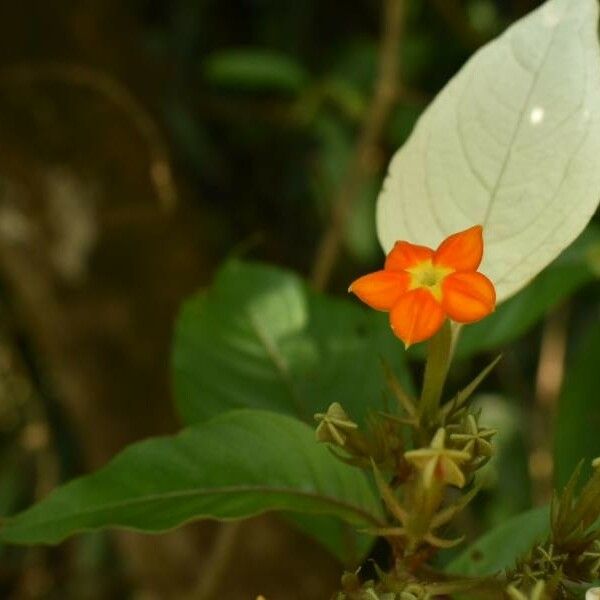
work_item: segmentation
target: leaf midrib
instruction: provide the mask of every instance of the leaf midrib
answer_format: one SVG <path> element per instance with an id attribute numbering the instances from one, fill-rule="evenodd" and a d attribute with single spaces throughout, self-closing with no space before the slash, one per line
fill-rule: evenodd
<path id="1" fill-rule="evenodd" d="M 296 388 L 288 367 L 286 359 L 276 342 L 264 329 L 259 319 L 249 311 L 246 312 L 252 330 L 258 341 L 261 345 L 267 358 L 287 390 L 298 417 L 305 422 L 311 422 L 304 407 L 304 403 Z"/>
<path id="2" fill-rule="evenodd" d="M 532 80 L 521 111 L 518 118 L 516 126 L 512 133 L 498 176 L 490 193 L 490 199 L 482 222 L 485 227 L 490 217 L 502 182 L 506 173 L 507 168 L 513 153 L 513 149 L 518 136 L 522 128 L 525 115 L 537 86 L 542 72 L 547 62 L 552 47 L 555 41 L 555 28 L 550 33 L 550 39 L 538 68 L 536 72 L 532 74 Z M 513 40 L 511 37 L 508 41 L 509 49 L 516 55 L 513 44 Z"/>
<path id="3" fill-rule="evenodd" d="M 108 510 L 130 507 L 140 504 L 155 502 L 171 499 L 182 499 L 187 497 L 226 494 L 254 493 L 287 495 L 305 498 L 312 498 L 333 506 L 345 509 L 368 522 L 379 527 L 383 526 L 383 522 L 372 513 L 340 499 L 311 492 L 300 491 L 296 489 L 283 487 L 278 488 L 259 485 L 239 485 L 235 486 L 225 486 L 220 488 L 184 490 L 157 494 L 153 494 L 138 498 L 104 504 L 90 509 L 73 512 L 68 515 L 59 518 L 40 520 L 25 526 L 13 525 L 12 529 L 23 532 L 33 528 L 37 528 L 59 523 L 84 516 L 88 516 Z M 3 535 L 5 531 L 11 529 L 11 522 L 9 518 L 0 532 L 0 539 L 8 539 Z M 209 514 L 192 515 L 191 519 L 218 518 L 218 516 Z M 278 509 L 266 509 L 250 513 L 253 515 Z M 62 539 L 70 534 L 57 538 Z M 116 522 L 113 526 L 120 526 Z"/>

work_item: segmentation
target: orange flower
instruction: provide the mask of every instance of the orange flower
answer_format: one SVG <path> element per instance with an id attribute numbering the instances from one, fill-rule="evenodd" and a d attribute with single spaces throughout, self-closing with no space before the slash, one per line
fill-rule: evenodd
<path id="1" fill-rule="evenodd" d="M 483 254 L 482 226 L 476 226 L 454 234 L 444 240 L 436 250 L 398 240 L 386 258 L 384 269 L 361 277 L 352 283 L 349 290 L 374 309 L 390 312 L 390 324 L 396 336 L 403 340 L 406 346 L 428 339 L 440 329 L 446 317 L 460 323 L 471 323 L 479 320 L 494 311 L 496 299 L 495 290 L 491 281 L 477 270 L 481 262 Z"/>

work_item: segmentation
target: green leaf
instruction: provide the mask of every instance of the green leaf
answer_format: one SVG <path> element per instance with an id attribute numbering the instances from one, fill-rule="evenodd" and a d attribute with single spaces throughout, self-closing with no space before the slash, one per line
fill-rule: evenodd
<path id="1" fill-rule="evenodd" d="M 209 82 L 215 85 L 253 91 L 276 91 L 290 93 L 297 93 L 301 91 L 309 80 L 308 74 L 301 65 L 289 56 L 265 49 L 249 48 L 229 49 L 218 52 L 208 57 L 204 63 L 204 75 Z"/>
<path id="2" fill-rule="evenodd" d="M 354 420 L 362 421 L 369 409 L 382 408 L 381 398 L 385 385 L 380 359 L 384 357 L 393 367 L 405 386 L 411 389 L 404 363 L 404 349 L 391 333 L 386 315 L 365 310 L 352 300 L 334 300 L 313 292 L 294 274 L 265 265 L 235 262 L 227 263 L 219 273 L 212 287 L 186 304 L 178 321 L 173 358 L 176 402 L 183 419 L 188 424 L 198 423 L 224 411 L 245 407 L 267 409 L 296 416 L 313 425 L 313 413 L 324 411 L 333 401 L 342 404 Z M 327 525 L 309 523 L 302 528 L 309 529 L 330 549 L 338 547 L 338 554 L 345 549 L 337 544 L 347 534 L 338 522 Z M 365 540 L 355 539 L 358 553 L 366 548 Z"/>
<path id="3" fill-rule="evenodd" d="M 589 474 L 591 460 L 600 456 L 600 380 L 598 372 L 598 360 L 600 356 L 600 324 L 596 321 L 570 363 L 560 396 L 555 435 L 555 476 L 559 489 L 564 486 L 581 460 L 584 460 L 584 473 Z"/>
<path id="4" fill-rule="evenodd" d="M 479 352 L 499 349 L 524 334 L 555 307 L 587 283 L 598 278 L 598 257 L 600 253 L 600 228 L 592 223 L 570 248 L 569 248 L 523 290 L 503 304 L 491 315 L 478 323 L 462 328 L 456 352 L 457 358 L 464 358 Z"/>
<path id="5" fill-rule="evenodd" d="M 313 424 L 313 414 L 324 411 L 332 402 L 339 402 L 354 421 L 361 422 L 369 409 L 382 409 L 382 396 L 385 386 L 381 363 L 382 357 L 393 367 L 407 389 L 411 389 L 405 367 L 403 345 L 391 334 L 386 315 L 366 310 L 351 300 L 332 299 L 309 290 L 299 277 L 289 272 L 265 265 L 236 262 L 225 264 L 218 274 L 212 288 L 194 298 L 185 305 L 177 325 L 174 352 L 175 399 L 180 413 L 187 424 L 197 423 L 222 412 L 242 407 L 267 409 L 295 416 Z"/>
<path id="6" fill-rule="evenodd" d="M 520 556 L 527 553 L 536 543 L 545 539 L 550 529 L 549 507 L 540 507 L 521 514 L 500 525 L 482 537 L 448 565 L 447 569 L 449 573 L 467 576 L 482 576 L 491 575 L 503 569 L 512 567 Z"/>
<path id="7" fill-rule="evenodd" d="M 478 223 L 484 225 L 485 251 L 482 269 L 496 284 L 499 301 L 503 301 L 521 289 L 579 235 L 593 214 L 600 200 L 600 169 L 596 166 L 600 148 L 600 56 L 598 40 L 598 0 L 551 0 L 507 30 L 504 34 L 476 53 L 423 114 L 408 142 L 395 156 L 378 202 L 377 222 L 379 238 L 386 253 L 399 238 L 434 247 L 447 235 Z"/>
<path id="8" fill-rule="evenodd" d="M 149 532 L 164 531 L 191 520 L 205 518 L 236 519 L 258 514 L 269 510 L 294 511 L 333 515 L 360 528 L 380 523 L 381 508 L 365 476 L 358 470 L 345 466 L 331 456 L 326 448 L 314 442 L 314 434 L 309 427 L 292 418 L 268 412 L 247 410 L 228 413 L 171 437 L 153 439 L 130 446 L 98 472 L 71 482 L 55 491 L 34 507 L 5 521 L 0 532 L 0 541 L 23 544 L 56 543 L 75 533 L 107 527 L 119 527 Z"/>
<path id="9" fill-rule="evenodd" d="M 528 466 L 528 457 L 526 440 L 531 436 L 527 414 L 523 407 L 511 402 L 507 397 L 485 394 L 477 398 L 473 407 L 475 411 L 481 410 L 480 422 L 486 427 L 498 431 L 497 435 L 493 437 L 494 456 L 477 474 L 477 483 L 482 487 L 482 492 L 478 498 L 478 523 L 481 529 L 486 531 L 531 507 L 531 484 Z"/>

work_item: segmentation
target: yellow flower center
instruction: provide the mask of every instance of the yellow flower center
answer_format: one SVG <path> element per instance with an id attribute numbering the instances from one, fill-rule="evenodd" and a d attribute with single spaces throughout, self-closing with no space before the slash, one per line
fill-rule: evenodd
<path id="1" fill-rule="evenodd" d="M 411 280 L 409 290 L 420 288 L 424 288 L 430 291 L 436 300 L 441 301 L 442 297 L 442 282 L 446 276 L 453 272 L 451 268 L 434 265 L 431 261 L 424 261 L 406 271 L 411 275 Z"/>

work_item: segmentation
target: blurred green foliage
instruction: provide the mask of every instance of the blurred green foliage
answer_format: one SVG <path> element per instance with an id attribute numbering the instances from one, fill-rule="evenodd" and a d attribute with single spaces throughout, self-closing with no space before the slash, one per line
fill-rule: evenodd
<path id="1" fill-rule="evenodd" d="M 269 266 L 231 261 L 221 269 L 212 287 L 186 304 L 179 320 L 174 345 L 174 371 L 175 401 L 185 424 L 200 423 L 210 417 L 236 408 L 249 407 L 271 410 L 291 415 L 311 424 L 315 413 L 322 412 L 333 402 L 343 403 L 352 418 L 362 423 L 370 410 L 382 409 L 382 359 L 392 365 L 408 390 L 412 388 L 403 353 L 390 333 L 385 315 L 366 311 L 346 300 L 330 299 L 314 292 L 295 274 Z"/>
<path id="2" fill-rule="evenodd" d="M 328 208 L 343 175 L 376 78 L 381 3 L 361 0 L 342 12 L 335 3 L 301 0 L 290 6 L 274 2 L 241 2 L 233 5 L 177 0 L 168 4 L 138 1 L 139 14 L 145 17 L 147 47 L 159 61 L 176 66 L 161 99 L 176 149 L 197 183 L 202 200 L 230 212 L 229 236 L 223 240 L 224 248 L 258 231 L 266 236 L 258 256 L 307 271 L 315 252 L 314 241 L 327 219 Z M 401 94 L 385 132 L 384 151 L 387 156 L 404 142 L 427 102 L 481 43 L 497 34 L 506 24 L 534 6 L 534 2 L 499 3 L 486 0 L 471 0 L 462 4 L 453 2 L 449 11 L 434 2 L 411 0 L 406 3 L 407 14 L 401 44 Z M 381 155 L 356 205 L 343 240 L 355 262 L 369 267 L 379 260 L 371 209 L 385 171 L 386 159 Z"/>
<path id="3" fill-rule="evenodd" d="M 130 40 L 146 65 L 156 95 L 143 100 L 153 109 L 167 134 L 171 158 L 193 203 L 201 207 L 208 221 L 218 224 L 210 240 L 211 254 L 226 258 L 233 250 L 308 274 L 334 199 L 348 165 L 376 78 L 380 2 L 359 0 L 341 10 L 339 2 L 252 0 L 236 2 L 135 0 L 114 4 L 116 13 L 126 15 L 131 28 L 114 33 Z M 599 454 L 598 348 L 598 228 L 593 224 L 579 241 L 523 291 L 488 320 L 464 331 L 451 384 L 457 387 L 499 350 L 506 353 L 501 369 L 483 387 L 499 394 L 480 398 L 484 413 L 501 421 L 505 436 L 499 440 L 499 455 L 489 466 L 481 501 L 477 505 L 479 524 L 466 523 L 473 539 L 486 527 L 502 526 L 455 562 L 461 573 L 480 568 L 478 548 L 486 559 L 504 559 L 489 548 L 506 547 L 509 562 L 517 551 L 511 542 L 538 535 L 539 511 L 506 523 L 507 518 L 533 505 L 531 483 L 527 476 L 531 449 L 531 413 L 535 411 L 537 362 L 544 318 L 563 303 L 571 307 L 566 345 L 568 371 L 557 418 L 555 448 L 558 483 L 564 482 L 579 459 Z M 269 329 L 277 326 L 277 317 L 268 312 L 268 295 L 287 290 L 292 302 L 308 311 L 309 331 L 280 333 L 292 368 L 292 386 L 297 369 L 303 374 L 301 393 L 309 396 L 308 418 L 332 388 L 364 417 L 363 395 L 377 403 L 381 399 L 376 356 L 368 359 L 369 379 L 358 370 L 341 384 L 336 368 L 349 355 L 364 368 L 371 337 L 387 333 L 383 315 L 368 315 L 345 300 L 315 297 L 293 273 L 257 267 L 232 275 L 232 262 L 218 276 L 214 287 L 189 301 L 179 322 L 194 321 L 185 335 L 179 330 L 175 343 L 175 392 L 181 415 L 191 424 L 221 411 L 205 401 L 204 389 L 217 386 L 224 364 L 233 370 L 226 400 L 232 407 L 247 403 L 247 365 L 230 358 L 242 352 L 253 356 L 252 368 L 267 382 L 264 389 L 283 386 L 248 332 L 247 303 L 254 303 Z M 409 0 L 401 53 L 401 92 L 345 230 L 345 250 L 330 289 L 341 296 L 354 276 L 380 265 L 382 256 L 375 234 L 373 208 L 390 156 L 407 138 L 426 104 L 479 46 L 540 2 L 525 0 L 469 0 L 459 1 Z M 4 439 L 0 461 L 0 513 L 5 515 L 29 505 L 34 498 L 32 455 L 22 449 L 20 433 L 30 417 L 2 420 Z M 112 558 L 105 537 L 81 538 L 81 572 L 101 571 Z M 420 356 L 398 354 L 394 358 L 397 368 L 420 376 Z M 52 424 L 57 445 L 70 444 L 72 433 L 64 420 Z M 183 374 L 191 362 L 204 368 L 200 383 Z M 73 463 L 60 456 L 65 479 L 75 474 Z M 255 406 L 265 409 L 267 395 L 252 389 Z M 232 327 L 218 338 L 210 328 L 218 321 Z M 0 547 L 15 570 L 21 555 Z M 324 543 L 341 533 L 326 531 L 332 522 L 321 523 Z M 56 30 L 68 14 L 68 9 L 56 11 Z M 319 374 L 316 365 L 326 356 L 329 371 Z M 119 56 L 106 69 L 119 74 Z M 226 295 L 226 302 L 210 301 L 220 294 Z M 12 586 L 6 577 L 0 595 Z M 201 331 L 202 342 L 192 338 Z M 347 346 L 334 345 L 341 338 Z"/>
<path id="4" fill-rule="evenodd" d="M 549 511 L 548 507 L 539 507 L 523 513 L 509 520 L 505 520 L 496 528 L 485 535 L 453 561 L 448 567 L 449 572 L 465 575 L 492 575 L 505 568 L 509 568 L 514 565 L 515 557 L 525 553 L 536 543 L 542 542 L 550 530 Z"/>
<path id="5" fill-rule="evenodd" d="M 600 324 L 597 315 L 590 315 L 589 329 L 583 339 L 579 341 L 578 346 L 569 363 L 569 367 L 561 394 L 557 417 L 554 450 L 556 471 L 555 475 L 556 485 L 560 487 L 564 486 L 579 463 L 584 460 L 583 471 L 587 476 L 591 471 L 590 464 L 592 460 L 600 455 L 600 376 L 598 370 L 600 355 Z"/>

